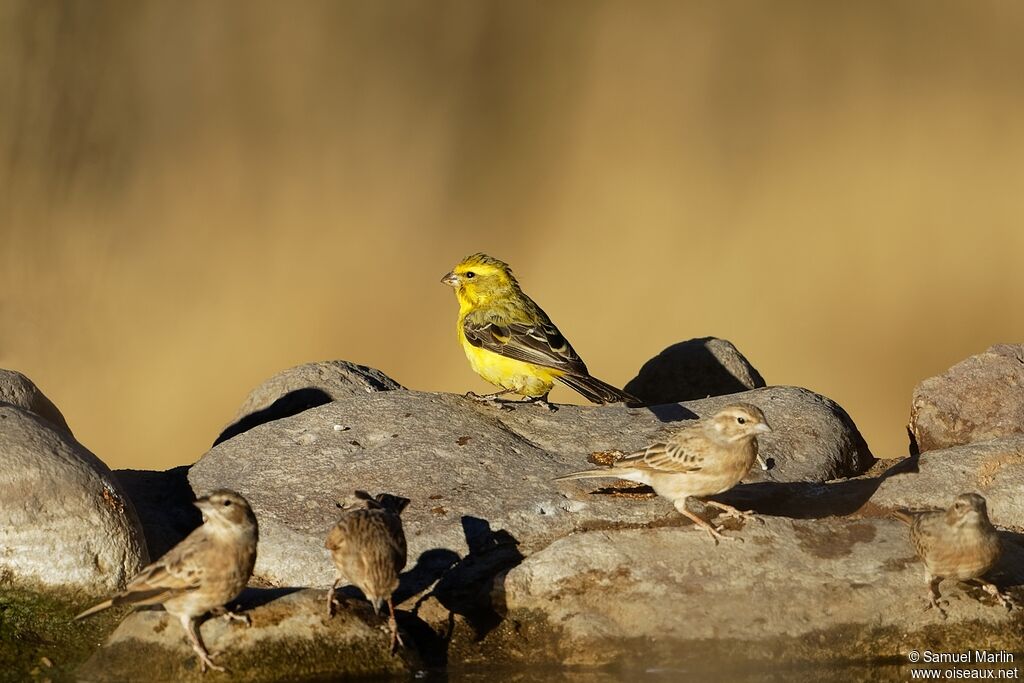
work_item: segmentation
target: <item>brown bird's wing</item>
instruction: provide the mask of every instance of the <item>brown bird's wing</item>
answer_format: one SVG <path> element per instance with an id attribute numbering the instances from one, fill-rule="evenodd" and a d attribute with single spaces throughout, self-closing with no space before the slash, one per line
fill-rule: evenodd
<path id="1" fill-rule="evenodd" d="M 397 570 L 400 571 L 404 568 L 407 562 L 407 546 L 401 521 L 398 515 L 388 514 L 384 518 L 384 523 L 387 528 L 387 533 L 390 544 L 390 551 Z"/>
<path id="2" fill-rule="evenodd" d="M 365 543 L 378 547 L 388 554 L 397 570 L 404 568 L 407 562 L 407 546 L 401 521 L 398 515 L 379 509 L 364 509 L 351 512 L 331 529 L 325 541 L 325 547 L 333 552 L 348 546 L 345 551 L 359 552 L 358 548 Z"/>
<path id="3" fill-rule="evenodd" d="M 673 472 L 678 473 L 695 472 L 702 469 L 707 445 L 702 436 L 696 433 L 683 432 L 674 436 L 668 442 L 652 444 L 645 449 L 618 460 L 613 464 L 613 469 L 618 468 L 638 469 L 659 472 Z"/>
<path id="4" fill-rule="evenodd" d="M 204 562 L 196 559 L 200 555 L 211 552 L 211 544 L 205 534 L 195 532 L 155 562 L 146 567 L 130 581 L 122 592 L 76 616 L 75 619 L 80 619 L 110 607 L 129 604 L 142 606 L 147 605 L 160 604 L 177 595 L 201 587 Z"/>
<path id="5" fill-rule="evenodd" d="M 911 540 L 919 556 L 923 558 L 927 556 L 933 548 L 942 531 L 940 527 L 945 524 L 945 513 L 940 511 L 928 512 L 914 514 L 911 524 L 910 531 Z"/>
<path id="6" fill-rule="evenodd" d="M 485 312 L 471 312 L 464 318 L 463 329 L 466 339 L 472 345 L 517 360 L 575 375 L 585 376 L 589 374 L 586 365 L 553 323 L 537 308 L 539 323 L 529 323 L 496 321 Z"/>

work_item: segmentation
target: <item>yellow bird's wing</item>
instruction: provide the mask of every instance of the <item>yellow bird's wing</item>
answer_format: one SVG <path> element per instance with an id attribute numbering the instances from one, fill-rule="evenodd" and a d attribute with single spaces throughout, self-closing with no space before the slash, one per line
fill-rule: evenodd
<path id="1" fill-rule="evenodd" d="M 587 376 L 588 372 L 585 364 L 565 338 L 543 312 L 538 309 L 540 319 L 534 323 L 512 322 L 499 322 L 482 315 L 468 314 L 463 321 L 463 331 L 467 342 L 472 345 L 512 359 L 556 370 L 573 375 Z"/>

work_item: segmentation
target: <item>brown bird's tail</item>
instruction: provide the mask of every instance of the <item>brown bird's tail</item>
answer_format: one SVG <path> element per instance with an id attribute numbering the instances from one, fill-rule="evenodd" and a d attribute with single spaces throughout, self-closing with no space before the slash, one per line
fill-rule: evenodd
<path id="1" fill-rule="evenodd" d="M 595 469 L 576 472 L 554 478 L 553 481 L 561 481 L 578 479 L 597 478 L 613 478 L 617 475 L 611 474 L 611 468 L 604 468 L 600 469 Z"/>
<path id="2" fill-rule="evenodd" d="M 639 399 L 596 378 L 588 375 L 574 375 L 566 374 L 558 377 L 557 379 L 579 393 L 593 403 L 602 404 L 621 402 L 633 404 L 640 404 Z"/>
<path id="3" fill-rule="evenodd" d="M 108 599 L 86 610 L 74 617 L 74 620 L 80 620 L 87 617 L 112 607 L 114 603 L 114 599 Z"/>

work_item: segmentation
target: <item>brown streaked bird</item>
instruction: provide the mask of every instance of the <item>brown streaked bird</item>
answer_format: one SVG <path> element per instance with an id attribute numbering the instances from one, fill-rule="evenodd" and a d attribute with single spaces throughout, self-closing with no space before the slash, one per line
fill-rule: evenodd
<path id="1" fill-rule="evenodd" d="M 400 515 L 410 500 L 382 493 L 374 498 L 364 491 L 356 491 L 355 496 L 364 502 L 366 507 L 346 510 L 327 536 L 325 546 L 330 552 L 338 574 L 327 596 L 329 619 L 334 613 L 336 588 L 345 580 L 361 590 L 372 605 L 376 614 L 380 614 L 382 604 L 386 602 L 389 612 L 389 627 L 392 635 L 391 646 L 393 652 L 397 644 L 404 644 L 398 631 L 392 596 L 399 584 L 399 575 L 407 561 L 407 548 Z"/>
<path id="2" fill-rule="evenodd" d="M 250 623 L 249 615 L 238 615 L 226 610 L 225 605 L 239 595 L 246 586 L 252 574 L 256 558 L 258 537 L 257 520 L 247 500 L 235 491 L 220 489 L 194 502 L 203 514 L 203 524 L 156 561 L 145 568 L 117 595 L 79 614 L 75 619 L 80 619 L 114 606 L 127 605 L 140 606 L 162 604 L 167 612 L 178 618 L 200 663 L 200 670 L 205 673 L 208 668 L 223 672 L 224 668 L 214 663 L 202 640 L 196 621 L 207 612 Z"/>
<path id="3" fill-rule="evenodd" d="M 701 419 L 679 430 L 663 443 L 656 443 L 641 451 L 625 456 L 607 468 L 583 471 L 559 477 L 555 480 L 610 477 L 651 485 L 657 494 L 672 501 L 677 510 L 707 532 L 717 544 L 718 539 L 742 540 L 722 535 L 720 526 L 713 526 L 687 509 L 686 502 L 689 497 L 703 498 L 725 492 L 739 483 L 759 457 L 756 436 L 772 431 L 762 411 L 750 403 L 736 403 L 725 406 L 710 417 Z M 752 513 L 711 499 L 704 502 L 723 511 L 727 517 L 750 518 Z"/>
<path id="4" fill-rule="evenodd" d="M 466 397 L 493 403 L 501 396 L 513 393 L 553 410 L 546 399 L 556 380 L 563 383 L 594 403 L 639 402 L 636 398 L 590 375 L 586 365 L 547 315 L 520 287 L 508 264 L 480 252 L 464 259 L 440 280 L 454 288 L 460 308 L 457 324 L 457 335 L 471 366 L 483 379 L 499 388 L 498 392 L 482 396 L 469 392 Z"/>
<path id="5" fill-rule="evenodd" d="M 939 585 L 943 579 L 975 582 L 995 598 L 1000 605 L 1010 609 L 1012 604 L 1009 598 L 983 576 L 995 566 L 1002 552 L 998 532 L 989 520 L 985 498 L 975 493 L 965 493 L 958 496 L 947 510 L 917 512 L 895 511 L 893 515 L 910 525 L 910 537 L 917 553 L 925 565 L 925 577 L 929 590 L 929 608 L 934 607 L 944 619 L 946 614 L 940 603 Z"/>

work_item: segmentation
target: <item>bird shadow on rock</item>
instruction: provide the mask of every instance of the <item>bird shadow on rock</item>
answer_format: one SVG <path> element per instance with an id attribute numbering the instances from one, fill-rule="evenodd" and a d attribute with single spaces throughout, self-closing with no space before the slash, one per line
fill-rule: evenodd
<path id="1" fill-rule="evenodd" d="M 194 506 L 195 496 L 187 478 L 189 466 L 182 466 L 163 471 L 129 470 L 116 470 L 114 474 L 135 509 L 141 523 L 151 560 L 161 556 L 178 543 L 202 523 L 201 512 Z"/>
<path id="2" fill-rule="evenodd" d="M 265 588 L 248 587 L 233 601 L 229 605 L 234 612 L 240 613 L 249 611 L 270 603 L 278 599 L 299 591 L 305 589 L 298 587 L 287 587 Z"/>
<path id="3" fill-rule="evenodd" d="M 918 472 L 917 458 L 913 456 L 897 461 L 875 477 L 865 476 L 830 482 L 776 482 L 768 481 L 743 484 L 713 498 L 742 509 L 749 509 L 759 514 L 797 519 L 817 519 L 858 513 L 864 516 L 887 517 L 891 512 L 869 502 L 881 484 L 890 477 Z"/>
<path id="4" fill-rule="evenodd" d="M 524 558 L 518 547 L 519 541 L 506 530 L 493 530 L 487 520 L 465 515 L 461 521 L 469 553 L 463 558 L 451 563 L 445 568 L 431 591 L 420 598 L 413 610 L 414 614 L 428 598 L 433 597 L 449 612 L 446 632 L 440 634 L 416 616 L 414 635 L 428 665 L 442 667 L 447 664 L 447 651 L 455 630 L 455 615 L 462 616 L 473 632 L 473 639 L 478 642 L 502 622 L 506 610 L 498 591 L 494 590 L 496 578 L 522 562 Z M 451 550 L 436 549 L 423 554 L 438 553 L 423 564 L 435 569 L 455 555 Z M 415 567 L 409 585 L 405 586 L 405 576 L 399 590 L 405 596 L 431 577 L 431 571 L 417 580 Z"/>
<path id="5" fill-rule="evenodd" d="M 998 586 L 1004 590 L 1010 589 L 1018 608 L 1024 606 L 1024 566 L 1024 534 L 1000 529 L 999 534 L 1002 549 L 1002 553 L 998 562 L 989 574 L 989 578 Z"/>
<path id="6" fill-rule="evenodd" d="M 213 447 L 243 433 L 257 426 L 277 420 L 293 416 L 310 409 L 332 402 L 332 397 L 322 389 L 307 387 L 289 392 L 280 397 L 267 407 L 248 414 L 224 429 L 214 442 Z"/>

